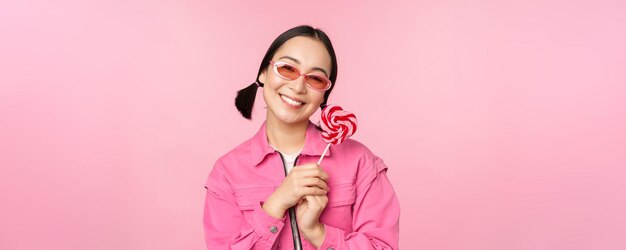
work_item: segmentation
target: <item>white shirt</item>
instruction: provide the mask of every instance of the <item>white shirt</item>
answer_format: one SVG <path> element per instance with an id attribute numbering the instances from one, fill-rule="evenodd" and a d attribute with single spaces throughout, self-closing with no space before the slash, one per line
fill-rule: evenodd
<path id="1" fill-rule="evenodd" d="M 302 150 L 301 148 L 298 152 L 297 152 L 293 154 L 286 154 L 279 151 L 274 146 L 270 144 L 271 147 L 282 154 L 284 162 L 284 164 L 287 170 L 287 174 L 288 173 L 293 169 L 295 162 L 296 159 L 299 155 Z"/>

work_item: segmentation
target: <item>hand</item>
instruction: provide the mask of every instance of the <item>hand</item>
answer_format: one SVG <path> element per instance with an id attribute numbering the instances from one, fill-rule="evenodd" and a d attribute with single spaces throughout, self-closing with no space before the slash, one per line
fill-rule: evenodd
<path id="1" fill-rule="evenodd" d="M 319 222 L 319 218 L 328 203 L 328 197 L 325 195 L 318 195 L 316 196 L 309 195 L 305 196 L 305 200 L 296 206 L 296 216 L 298 225 L 305 239 L 312 243 L 315 247 L 319 247 L 323 243 L 325 236 L 325 232 L 324 225 Z"/>
<path id="2" fill-rule="evenodd" d="M 275 218 L 282 218 L 287 209 L 299 203 L 306 195 L 325 195 L 328 191 L 328 186 L 326 182 L 328 175 L 321 167 L 314 163 L 307 163 L 293 168 L 286 177 L 281 184 L 270 196 L 263 205 L 264 210 L 271 216 Z"/>

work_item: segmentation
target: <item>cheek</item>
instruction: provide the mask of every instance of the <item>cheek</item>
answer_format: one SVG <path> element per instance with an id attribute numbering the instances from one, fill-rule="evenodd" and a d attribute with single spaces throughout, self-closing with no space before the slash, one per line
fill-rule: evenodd
<path id="1" fill-rule="evenodd" d="M 271 76 L 267 76 L 263 91 L 264 91 L 264 94 L 268 95 L 272 93 L 272 92 L 276 92 L 283 84 L 282 82 L 277 79 L 276 79 Z"/>
<path id="2" fill-rule="evenodd" d="M 324 98 L 324 93 L 320 92 L 315 92 L 311 99 L 312 101 L 310 102 L 316 106 L 318 106 L 323 102 Z"/>
<path id="3" fill-rule="evenodd" d="M 271 88 L 269 84 L 267 84 L 267 80 L 265 84 L 264 82 L 264 86 L 260 89 L 261 91 L 262 96 L 265 102 L 267 103 L 269 95 L 270 91 L 271 93 Z"/>
<path id="4" fill-rule="evenodd" d="M 263 97 L 266 104 L 267 105 L 269 99 L 275 91 L 271 85 L 265 84 L 262 90 Z"/>

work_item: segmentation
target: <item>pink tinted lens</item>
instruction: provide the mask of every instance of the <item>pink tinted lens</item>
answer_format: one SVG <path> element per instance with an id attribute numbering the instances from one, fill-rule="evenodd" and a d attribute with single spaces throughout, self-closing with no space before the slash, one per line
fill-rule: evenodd
<path id="1" fill-rule="evenodd" d="M 278 64 L 276 68 L 278 74 L 281 76 L 290 80 L 294 80 L 298 78 L 300 75 L 299 71 L 293 66 L 286 64 Z"/>
<path id="2" fill-rule="evenodd" d="M 306 75 L 307 81 L 307 82 L 312 88 L 320 90 L 326 90 L 330 84 L 330 80 L 328 78 L 321 76 L 315 75 L 309 74 L 311 75 Z"/>

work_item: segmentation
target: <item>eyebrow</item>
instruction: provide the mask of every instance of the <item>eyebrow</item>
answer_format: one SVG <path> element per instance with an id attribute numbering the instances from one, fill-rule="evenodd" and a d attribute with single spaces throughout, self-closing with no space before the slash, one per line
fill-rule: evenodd
<path id="1" fill-rule="evenodd" d="M 293 61 L 298 64 L 300 64 L 300 61 L 292 57 L 288 56 L 283 56 L 279 58 L 279 60 L 282 59 L 288 59 Z M 316 70 L 322 71 L 326 76 L 330 75 L 322 68 L 318 67 L 314 67 L 311 69 Z"/>

